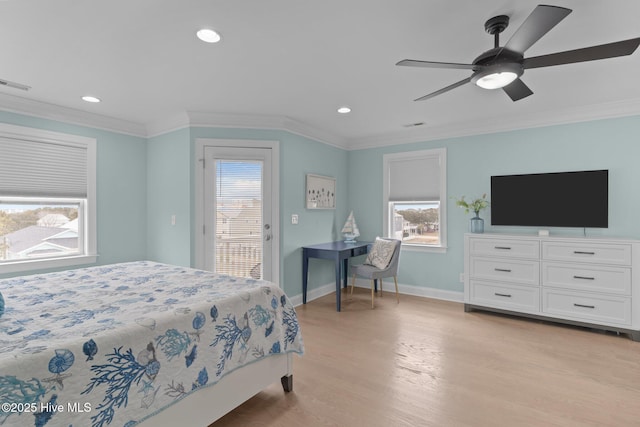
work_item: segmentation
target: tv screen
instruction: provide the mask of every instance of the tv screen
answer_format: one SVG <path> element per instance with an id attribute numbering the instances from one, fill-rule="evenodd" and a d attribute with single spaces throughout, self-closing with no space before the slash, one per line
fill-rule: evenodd
<path id="1" fill-rule="evenodd" d="M 584 171 L 496 176 L 491 176 L 491 225 L 524 226 L 574 227 L 608 228 L 608 170 Z"/>

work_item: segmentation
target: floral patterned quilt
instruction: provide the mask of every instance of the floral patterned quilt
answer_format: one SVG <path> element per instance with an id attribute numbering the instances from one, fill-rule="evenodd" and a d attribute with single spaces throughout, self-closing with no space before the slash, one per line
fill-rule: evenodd
<path id="1" fill-rule="evenodd" d="M 133 426 L 199 389 L 213 385 L 226 374 L 242 366 L 277 353 L 303 353 L 303 344 L 295 310 L 281 289 L 266 281 L 233 277 L 199 270 L 145 261 L 140 261 L 0 280 L 0 288 L 5 300 L 5 312 L 0 319 L 0 426 L 69 426 L 76 427 Z"/>

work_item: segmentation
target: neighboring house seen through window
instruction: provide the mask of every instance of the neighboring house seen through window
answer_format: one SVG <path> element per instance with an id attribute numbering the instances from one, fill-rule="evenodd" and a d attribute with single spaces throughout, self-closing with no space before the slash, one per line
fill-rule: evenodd
<path id="1" fill-rule="evenodd" d="M 446 148 L 387 154 L 383 156 L 383 171 L 384 175 L 383 196 L 385 205 L 384 228 L 386 236 L 402 240 L 404 247 L 437 250 L 445 250 L 446 243 Z"/>
<path id="2" fill-rule="evenodd" d="M 0 273 L 12 272 L 78 265 L 96 262 L 95 186 L 96 140 L 88 138 L 4 124 L 0 124 Z"/>

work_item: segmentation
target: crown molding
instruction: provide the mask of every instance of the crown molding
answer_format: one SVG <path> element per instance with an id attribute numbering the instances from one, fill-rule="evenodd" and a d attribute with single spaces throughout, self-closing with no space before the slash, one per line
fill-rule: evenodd
<path id="1" fill-rule="evenodd" d="M 347 146 L 349 150 L 357 150 L 404 144 L 439 140 L 535 128 L 569 124 L 590 121 L 640 115 L 640 99 L 633 99 L 579 107 L 562 110 L 547 111 L 528 115 L 524 117 L 507 117 L 503 116 L 490 121 L 482 120 L 451 125 L 409 129 L 404 132 L 397 132 L 354 139 L 350 139 Z"/>
<path id="2" fill-rule="evenodd" d="M 348 149 L 347 140 L 333 133 L 318 129 L 309 125 L 285 116 L 271 115 L 245 115 L 221 113 L 199 112 L 190 111 L 186 113 L 189 119 L 189 126 L 196 127 L 241 128 L 248 129 L 259 129 L 282 130 L 329 145 L 344 149 Z"/>
<path id="3" fill-rule="evenodd" d="M 33 100 L 4 93 L 0 93 L 0 110 L 45 119 L 53 120 L 70 124 L 125 134 L 140 137 L 147 137 L 147 131 L 145 126 L 137 123 L 71 108 Z"/>
<path id="4" fill-rule="evenodd" d="M 636 99 L 584 106 L 557 111 L 547 111 L 531 114 L 524 117 L 517 116 L 513 117 L 505 116 L 491 120 L 484 120 L 441 126 L 429 126 L 359 138 L 345 138 L 331 132 L 325 131 L 285 116 L 269 115 L 249 115 L 188 111 L 145 125 L 124 120 L 20 97 L 0 92 L 0 110 L 87 127 L 147 138 L 157 136 L 188 127 L 206 127 L 281 130 L 345 150 L 357 150 L 389 146 L 519 130 L 630 116 L 640 115 L 640 99 Z"/>
<path id="5" fill-rule="evenodd" d="M 146 129 L 146 136 L 150 138 L 158 136 L 182 129 L 190 126 L 190 120 L 188 115 L 186 112 L 182 112 L 170 117 L 167 117 L 162 120 L 147 124 Z"/>
<path id="6" fill-rule="evenodd" d="M 187 111 L 163 120 L 147 125 L 147 133 L 150 138 L 188 127 L 200 127 L 231 128 L 273 130 L 282 130 L 329 145 L 348 150 L 347 140 L 335 134 L 315 128 L 309 125 L 285 116 L 252 114 L 254 115 L 206 112 L 198 111 Z"/>

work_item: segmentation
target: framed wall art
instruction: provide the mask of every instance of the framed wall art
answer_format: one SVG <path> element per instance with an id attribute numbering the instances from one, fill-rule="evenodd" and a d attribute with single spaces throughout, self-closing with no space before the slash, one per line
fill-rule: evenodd
<path id="1" fill-rule="evenodd" d="M 336 209 L 336 178 L 312 174 L 306 174 L 306 192 L 305 197 L 307 209 Z"/>

